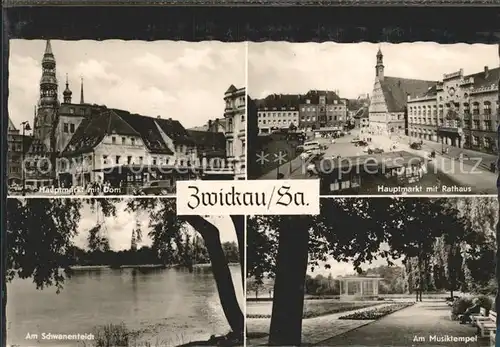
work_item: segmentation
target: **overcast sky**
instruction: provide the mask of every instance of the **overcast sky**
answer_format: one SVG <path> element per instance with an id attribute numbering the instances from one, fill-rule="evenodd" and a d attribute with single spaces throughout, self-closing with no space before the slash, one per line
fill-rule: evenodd
<path id="1" fill-rule="evenodd" d="M 140 219 L 143 241 L 137 245 L 140 247 L 146 245 L 150 246 L 153 242 L 147 235 L 150 230 L 148 213 L 143 212 L 138 214 L 125 211 L 126 203 L 116 204 L 116 216 L 104 218 L 103 229 L 108 237 L 110 242 L 111 249 L 115 251 L 130 249 L 132 231 L 135 227 L 137 218 Z M 103 221 L 102 214 L 92 210 L 88 204 L 84 204 L 81 213 L 81 217 L 77 236 L 74 241 L 77 246 L 83 248 L 87 248 L 88 242 L 87 243 L 88 232 L 91 228 L 95 227 L 99 217 L 99 221 Z M 231 241 L 236 242 L 237 239 L 233 223 L 229 216 L 206 217 L 208 221 L 212 222 L 215 226 L 219 228 L 222 242 Z"/>
<path id="2" fill-rule="evenodd" d="M 245 62 L 246 50 L 245 43 L 224 43 L 213 41 L 194 43 L 170 41 L 157 41 L 153 42 L 112 40 L 104 41 L 68 41 L 52 40 L 51 43 L 56 62 L 57 75 L 59 83 L 59 97 L 61 101 L 67 73 L 73 95 L 73 103 L 80 103 L 80 77 L 84 79 L 85 102 L 105 105 L 111 108 L 117 108 L 149 116 L 177 119 L 187 128 L 204 124 L 210 119 L 222 117 L 225 105 L 223 99 L 224 93 L 232 83 L 239 88 L 245 85 L 246 66 Z M 9 78 L 9 115 L 17 128 L 22 121 L 33 122 L 34 107 L 38 101 L 42 59 L 46 44 L 44 40 L 10 40 Z"/>
<path id="3" fill-rule="evenodd" d="M 474 45 L 463 44 L 445 45 L 433 43 L 380 44 L 365 43 L 347 44 L 325 43 L 302 43 L 267 42 L 263 43 L 249 43 L 248 52 L 249 57 L 248 92 L 252 98 L 262 98 L 270 94 L 296 94 L 305 93 L 309 90 L 339 90 L 341 97 L 356 98 L 361 94 L 372 93 L 375 76 L 376 54 L 380 45 L 384 57 L 385 75 L 387 76 L 428 80 L 441 80 L 444 73 L 451 73 L 463 68 L 466 75 L 481 72 L 486 65 L 491 69 L 499 66 L 498 49 L 497 45 L 474 44 Z"/>

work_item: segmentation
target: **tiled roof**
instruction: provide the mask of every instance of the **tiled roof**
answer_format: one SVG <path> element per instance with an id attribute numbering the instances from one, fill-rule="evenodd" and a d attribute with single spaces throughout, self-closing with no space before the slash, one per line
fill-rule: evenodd
<path id="1" fill-rule="evenodd" d="M 408 96 L 415 97 L 422 95 L 428 91 L 431 87 L 436 85 L 437 81 L 430 81 L 411 79 L 392 77 L 384 77 L 384 79 L 380 82 L 381 86 L 388 110 L 388 112 L 403 112 L 406 106 Z"/>
<path id="2" fill-rule="evenodd" d="M 500 78 L 500 67 L 498 67 L 493 69 L 489 69 L 488 74 L 488 76 L 486 76 L 485 71 L 466 76 L 464 76 L 464 78 L 468 78 L 470 77 L 474 78 L 474 88 L 478 88 L 490 86 L 493 84 L 497 85 Z"/>
<path id="3" fill-rule="evenodd" d="M 306 100 L 310 100 L 310 104 L 319 104 L 319 96 L 326 96 L 326 104 L 332 104 L 336 101 L 341 101 L 341 99 L 336 93 L 332 91 L 316 90 L 311 90 L 304 94 L 272 94 L 263 99 L 254 99 L 255 103 L 258 109 L 266 108 L 271 109 L 275 108 L 277 109 L 293 107 L 298 108 L 300 104 L 305 104 Z"/>
<path id="4" fill-rule="evenodd" d="M 311 104 L 318 104 L 320 96 L 326 96 L 326 104 L 332 104 L 336 101 L 341 101 L 341 99 L 336 93 L 332 91 L 318 90 L 309 90 L 303 97 L 304 100 L 310 100 Z M 301 102 L 304 103 L 306 102 Z"/>
<path id="5" fill-rule="evenodd" d="M 272 108 L 280 109 L 284 107 L 288 108 L 293 107 L 298 108 L 301 102 L 301 95 L 293 94 L 272 94 L 263 99 L 253 99 L 258 109 L 268 108 L 269 109 L 274 109 Z"/>
<path id="6" fill-rule="evenodd" d="M 154 119 L 157 123 L 165 134 L 173 140 L 176 144 L 189 145 L 193 145 L 194 143 L 190 137 L 186 129 L 182 125 L 179 121 L 170 119 L 158 118 Z"/>
<path id="7" fill-rule="evenodd" d="M 101 142 L 104 137 L 112 134 L 134 136 L 141 137 L 145 145 L 151 153 L 173 154 L 172 151 L 162 137 L 160 129 L 177 144 L 193 145 L 194 142 L 179 121 L 168 119 L 149 117 L 137 114 L 132 114 L 124 110 L 112 109 L 101 109 L 101 112 L 93 116 L 84 118 L 64 151 L 67 153 L 84 153 L 90 151 Z"/>
<path id="8" fill-rule="evenodd" d="M 75 132 L 73 136 L 63 152 L 70 153 L 84 153 L 90 151 L 101 142 L 106 135 L 117 134 L 117 135 L 140 136 L 140 134 L 135 130 L 117 114 L 117 110 L 111 109 L 107 109 L 94 116 L 90 117 L 84 118 Z"/>
<path id="9" fill-rule="evenodd" d="M 201 148 L 206 154 L 208 156 L 212 156 L 217 155 L 221 157 L 225 156 L 226 150 L 226 140 L 224 134 L 220 132 L 190 130 L 189 130 L 187 132 L 197 147 Z"/>

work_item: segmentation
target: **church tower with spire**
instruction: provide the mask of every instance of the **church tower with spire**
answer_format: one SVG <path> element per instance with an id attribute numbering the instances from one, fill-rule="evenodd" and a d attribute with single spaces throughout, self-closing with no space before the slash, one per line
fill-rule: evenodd
<path id="1" fill-rule="evenodd" d="M 40 82 L 40 93 L 34 127 L 34 136 L 46 146 L 47 150 L 51 150 L 51 137 L 52 129 L 55 125 L 54 123 L 58 106 L 59 106 L 58 95 L 58 83 L 56 75 L 56 61 L 52 49 L 50 40 L 47 40 L 44 54 L 42 60 L 42 74 Z"/>
<path id="2" fill-rule="evenodd" d="M 72 92 L 69 88 L 69 85 L 68 76 L 66 73 L 66 87 L 63 93 L 64 104 L 65 103 L 66 103 L 70 104 L 72 99 Z"/>
<path id="3" fill-rule="evenodd" d="M 80 104 L 84 104 L 85 103 L 84 100 L 84 93 L 83 80 L 83 76 L 81 79 L 81 84 L 80 99 Z"/>
<path id="4" fill-rule="evenodd" d="M 376 67 L 376 77 L 381 81 L 385 80 L 384 79 L 384 70 L 383 59 L 383 55 L 381 51 L 380 46 L 376 56 L 376 62 L 377 60 Z"/>

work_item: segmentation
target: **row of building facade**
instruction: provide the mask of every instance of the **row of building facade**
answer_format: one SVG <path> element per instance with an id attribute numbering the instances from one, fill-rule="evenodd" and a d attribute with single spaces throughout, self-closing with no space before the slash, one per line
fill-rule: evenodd
<path id="1" fill-rule="evenodd" d="M 286 129 L 292 127 L 299 129 L 316 129 L 334 127 L 341 127 L 347 122 L 349 117 L 348 100 L 340 98 L 337 91 L 312 90 L 304 94 L 273 94 L 261 99 L 255 100 L 257 111 L 258 128 L 260 133 L 269 133 L 275 129 Z"/>
<path id="2" fill-rule="evenodd" d="M 499 124 L 500 113 L 498 92 L 500 75 L 500 68 L 489 69 L 486 65 L 482 71 L 466 76 L 462 70 L 442 75 L 442 80 L 438 81 L 421 80 L 384 76 L 383 54 L 379 48 L 376 58 L 376 72 L 375 81 L 369 108 L 368 119 L 370 132 L 387 135 L 406 135 L 412 138 L 433 141 L 453 146 L 491 153 L 498 153 L 498 147 L 496 130 Z"/>
<path id="3" fill-rule="evenodd" d="M 63 92 L 63 103 L 59 102 L 55 60 L 49 40 L 42 61 L 42 75 L 40 83 L 40 96 L 33 120 L 33 135 L 27 136 L 9 120 L 8 143 L 9 147 L 8 178 L 10 184 L 24 184 L 35 187 L 54 185 L 54 178 L 59 186 L 82 186 L 94 182 L 115 181 L 114 184 L 141 183 L 158 178 L 171 166 L 169 176 L 183 168 L 192 171 L 196 169 L 198 175 L 216 174 L 243 180 L 246 176 L 246 90 L 231 85 L 222 97 L 225 103 L 223 118 L 207 125 L 205 129 L 185 129 L 179 121 L 169 118 L 145 116 L 85 102 L 82 80 L 79 103 L 73 103 L 68 81 Z M 147 167 L 150 172 L 137 172 L 138 167 Z M 23 159 L 26 167 L 25 175 L 21 174 Z M 22 129 L 26 129 L 27 122 L 23 122 Z M 56 169 L 45 170 L 48 165 Z M 182 178 L 192 178 L 189 174 Z"/>

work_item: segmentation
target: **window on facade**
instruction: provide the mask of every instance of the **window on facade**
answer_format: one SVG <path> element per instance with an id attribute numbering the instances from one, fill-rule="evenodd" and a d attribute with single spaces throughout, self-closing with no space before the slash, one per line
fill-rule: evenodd
<path id="1" fill-rule="evenodd" d="M 68 123 L 64 123 L 63 126 L 63 132 L 65 133 L 69 133 L 69 125 Z"/>
<path id="2" fill-rule="evenodd" d="M 121 138 L 122 145 L 126 144 L 126 138 L 124 137 Z"/>
<path id="3" fill-rule="evenodd" d="M 103 155 L 102 157 L 103 159 L 103 163 L 106 164 L 107 162 L 108 155 L 107 157 L 107 155 Z"/>
<path id="4" fill-rule="evenodd" d="M 135 138 L 131 138 L 131 144 L 134 145 L 135 145 Z"/>
<path id="5" fill-rule="evenodd" d="M 487 101 L 485 101 L 484 104 L 484 114 L 487 115 L 491 115 L 491 102 Z"/>
<path id="6" fill-rule="evenodd" d="M 117 155 L 115 158 L 115 162 L 116 164 L 120 164 L 120 160 L 121 156 Z"/>
<path id="7" fill-rule="evenodd" d="M 70 114 L 74 114 L 75 111 L 74 108 L 70 107 L 72 108 L 69 108 L 69 112 Z"/>
<path id="8" fill-rule="evenodd" d="M 477 136 L 472 136 L 472 145 L 474 146 L 478 146 L 479 144 L 479 137 Z"/>
<path id="9" fill-rule="evenodd" d="M 246 153 L 246 142 L 245 140 L 241 140 L 242 152 L 242 153 Z"/>
<path id="10" fill-rule="evenodd" d="M 75 131 L 75 124 L 71 123 L 70 126 L 70 133 L 74 133 Z"/>
<path id="11" fill-rule="evenodd" d="M 232 132 L 233 130 L 233 120 L 234 119 L 230 118 L 228 120 L 228 132 Z"/>
<path id="12" fill-rule="evenodd" d="M 490 138 L 489 137 L 485 137 L 483 140 L 484 143 L 484 147 L 487 149 L 491 149 L 492 147 L 492 142 Z"/>
<path id="13" fill-rule="evenodd" d="M 492 125 L 492 124 L 491 120 L 485 120 L 484 123 L 484 130 L 491 131 L 493 130 Z"/>
<path id="14" fill-rule="evenodd" d="M 472 129 L 477 130 L 479 130 L 480 126 L 479 120 L 473 120 L 473 124 Z"/>
<path id="15" fill-rule="evenodd" d="M 112 144 L 116 144 L 116 137 L 112 136 L 112 140 L 111 138 L 112 141 Z"/>
<path id="16" fill-rule="evenodd" d="M 479 115 L 479 104 L 478 102 L 474 102 L 473 105 L 473 115 Z"/>
<path id="17" fill-rule="evenodd" d="M 85 109 L 80 109 L 80 113 L 81 115 L 85 115 Z"/>
<path id="18" fill-rule="evenodd" d="M 143 157 L 141 156 L 139 156 L 139 163 L 141 163 L 142 165 L 143 161 Z"/>

